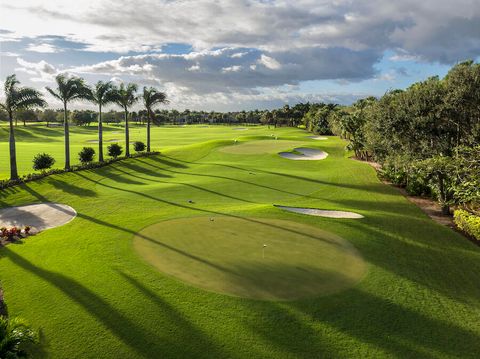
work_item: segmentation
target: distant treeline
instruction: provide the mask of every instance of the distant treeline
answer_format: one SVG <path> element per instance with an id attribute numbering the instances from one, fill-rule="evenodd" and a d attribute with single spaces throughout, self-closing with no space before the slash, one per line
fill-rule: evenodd
<path id="1" fill-rule="evenodd" d="M 155 110 L 153 121 L 155 125 L 211 124 L 262 124 L 274 126 L 294 126 L 305 125 L 308 130 L 315 132 L 328 132 L 328 117 L 330 112 L 343 107 L 333 104 L 324 104 L 300 103 L 293 106 L 286 105 L 280 109 L 268 110 L 258 110 L 231 112 L 214 112 L 187 110 L 181 111 L 175 110 Z M 17 111 L 15 118 L 15 125 L 39 122 L 54 123 L 64 123 L 64 109 L 58 109 L 54 110 L 50 109 L 25 109 Z M 97 121 L 98 112 L 89 110 L 74 110 L 69 112 L 69 121 L 76 125 L 88 125 Z M 124 111 L 109 111 L 102 114 L 103 123 L 120 123 L 124 121 Z M 130 120 L 136 123 L 145 124 L 147 120 L 147 110 L 133 111 L 129 113 Z M 8 121 L 7 115 L 4 111 L 0 111 L 0 121 Z"/>

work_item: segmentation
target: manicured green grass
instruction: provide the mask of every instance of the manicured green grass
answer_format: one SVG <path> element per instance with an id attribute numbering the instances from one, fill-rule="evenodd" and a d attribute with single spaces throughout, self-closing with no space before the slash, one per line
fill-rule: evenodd
<path id="1" fill-rule="evenodd" d="M 158 128 L 156 145 L 164 155 L 129 160 L 96 170 L 62 174 L 2 191 L 0 197 L 2 206 L 48 201 L 68 204 L 77 210 L 79 217 L 64 226 L 43 232 L 19 245 L 10 245 L 0 251 L 1 278 L 10 315 L 23 317 L 42 330 L 43 344 L 37 356 L 52 358 L 230 358 L 453 357 L 477 357 L 480 350 L 480 249 L 449 229 L 436 224 L 394 189 L 379 182 L 373 169 L 365 164 L 348 159 L 344 152 L 345 142 L 335 138 L 324 141 L 309 140 L 305 132 L 293 129 L 277 129 L 276 134 L 288 140 L 305 141 L 305 146 L 326 151 L 330 155 L 323 161 L 288 161 L 271 152 L 255 156 L 223 153 L 220 149 L 233 143 L 234 135 L 250 135 L 249 131 L 233 131 L 226 128 L 185 128 L 184 136 L 177 140 L 172 135 L 182 135 L 182 129 L 169 130 Z M 163 273 L 140 257 L 133 246 L 133 239 L 139 231 L 163 220 L 201 216 L 220 216 L 292 221 L 298 224 L 312 226 L 340 237 L 353 244 L 368 265 L 367 273 L 356 286 L 335 294 L 292 301 L 261 301 L 214 293 L 196 287 Z M 352 211 L 366 216 L 359 220 L 344 220 L 305 216 L 276 209 L 272 204 Z M 272 130 L 258 128 L 254 136 L 268 136 Z M 171 148 L 163 152 L 161 141 Z"/>
<path id="2" fill-rule="evenodd" d="M 213 291 L 248 298 L 270 300 L 291 300 L 306 297 L 315 297 L 340 291 L 354 285 L 364 276 L 366 265 L 358 253 L 348 241 L 314 227 L 285 220 L 271 220 L 232 216 L 200 216 L 163 221 L 143 229 L 134 239 L 134 248 L 143 258 L 161 271 L 193 285 Z"/>
<path id="3" fill-rule="evenodd" d="M 212 125 L 207 128 L 200 126 L 152 126 L 152 150 L 167 149 L 172 147 L 218 139 L 235 139 L 250 136 L 259 136 L 266 138 L 277 132 L 274 128 L 268 129 L 264 127 L 256 126 L 244 127 L 248 130 L 241 131 L 235 130 L 235 126 Z M 54 168 L 64 168 L 64 136 L 63 127 L 48 127 L 44 124 L 28 124 L 24 127 L 20 123 L 15 129 L 17 149 L 17 162 L 20 175 L 33 173 L 32 164 L 33 157 L 38 153 L 45 152 L 51 154 L 56 160 Z M 93 147 L 98 154 L 98 136 L 97 123 L 89 126 L 70 126 L 71 164 L 79 164 L 78 153 L 83 147 Z M 0 128 L 0 179 L 9 178 L 9 172 L 8 128 L 4 123 Z M 116 125 L 112 126 L 104 125 L 104 152 L 106 157 L 107 146 L 113 143 L 118 143 L 124 147 L 125 143 L 124 127 Z M 146 143 L 146 126 L 130 124 L 130 140 L 131 152 L 133 153 L 133 141 L 139 141 Z M 284 135 L 288 135 L 289 131 L 283 131 Z"/>

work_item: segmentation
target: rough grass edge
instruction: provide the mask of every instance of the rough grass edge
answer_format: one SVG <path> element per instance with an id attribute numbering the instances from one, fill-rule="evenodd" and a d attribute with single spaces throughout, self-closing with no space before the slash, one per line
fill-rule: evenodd
<path id="1" fill-rule="evenodd" d="M 103 162 L 94 162 L 82 165 L 74 165 L 69 169 L 54 169 L 40 173 L 34 173 L 28 174 L 23 176 L 17 180 L 0 180 L 0 190 L 23 184 L 29 182 L 41 179 L 52 175 L 83 170 L 94 169 L 104 167 L 116 162 L 131 158 L 147 157 L 157 155 L 161 152 L 153 151 L 154 152 L 139 153 L 133 154 L 129 156 L 130 157 L 125 156 L 114 158 L 109 159 Z"/>

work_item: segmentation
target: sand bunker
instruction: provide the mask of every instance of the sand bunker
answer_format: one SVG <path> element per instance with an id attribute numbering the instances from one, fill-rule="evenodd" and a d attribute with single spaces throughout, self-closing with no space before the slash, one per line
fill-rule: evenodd
<path id="1" fill-rule="evenodd" d="M 356 219 L 363 218 L 365 217 L 357 213 L 344 211 L 324 210 L 312 208 L 290 207 L 286 206 L 274 205 L 276 207 L 287 211 L 314 216 L 324 217 L 329 218 L 341 218 Z"/>
<path id="2" fill-rule="evenodd" d="M 30 226 L 36 232 L 60 226 L 69 222 L 78 215 L 73 208 L 67 205 L 55 203 L 43 203 L 21 206 L 4 208 L 0 209 L 0 227 L 9 227 L 16 226 L 21 227 Z"/>
<path id="3" fill-rule="evenodd" d="M 233 130 L 237 130 L 244 131 L 242 130 L 247 130 L 249 129 L 242 127 L 238 127 L 240 128 L 233 128 Z"/>
<path id="4" fill-rule="evenodd" d="M 319 150 L 309 148 L 305 148 L 301 147 L 303 148 L 295 148 L 294 151 L 299 153 L 287 152 L 280 152 L 279 155 L 284 158 L 286 158 L 292 160 L 321 160 L 325 159 L 328 155 L 326 152 Z"/>
<path id="5" fill-rule="evenodd" d="M 328 138 L 327 137 L 319 136 L 307 136 L 311 139 L 318 140 L 328 140 Z"/>

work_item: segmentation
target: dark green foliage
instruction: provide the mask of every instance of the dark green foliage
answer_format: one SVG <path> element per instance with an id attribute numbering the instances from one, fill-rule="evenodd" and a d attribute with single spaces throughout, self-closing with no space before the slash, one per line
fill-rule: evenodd
<path id="1" fill-rule="evenodd" d="M 22 319 L 16 318 L 7 318 L 0 315 L 0 358 L 11 359 L 28 357 L 27 349 L 29 345 L 34 344 L 38 342 L 37 333 L 32 330 Z"/>
<path id="2" fill-rule="evenodd" d="M 116 158 L 122 154 L 123 150 L 122 146 L 118 145 L 120 144 L 113 143 L 115 144 L 112 144 L 107 147 L 108 155 L 114 158 Z"/>
<path id="3" fill-rule="evenodd" d="M 134 150 L 137 152 L 141 152 L 145 150 L 146 146 L 143 142 L 139 141 L 137 141 L 133 143 Z"/>
<path id="4" fill-rule="evenodd" d="M 80 126 L 88 126 L 89 124 L 97 120 L 97 115 L 92 111 L 80 111 L 76 110 L 72 112 L 70 116 L 71 120 L 75 125 Z"/>
<path id="5" fill-rule="evenodd" d="M 50 168 L 54 165 L 55 161 L 55 159 L 50 155 L 46 153 L 38 153 L 33 159 L 33 169 L 36 170 L 46 170 Z"/>
<path id="6" fill-rule="evenodd" d="M 82 164 L 86 164 L 92 162 L 94 158 L 95 154 L 95 150 L 93 148 L 89 147 L 84 147 L 79 153 L 79 159 Z"/>

